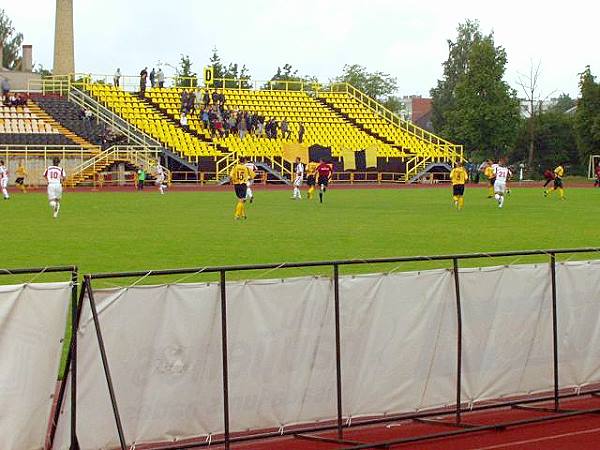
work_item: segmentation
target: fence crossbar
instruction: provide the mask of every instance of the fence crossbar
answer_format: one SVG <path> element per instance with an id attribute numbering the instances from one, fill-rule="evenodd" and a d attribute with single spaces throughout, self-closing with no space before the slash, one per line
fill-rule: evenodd
<path id="1" fill-rule="evenodd" d="M 553 400 L 555 414 L 548 418 L 540 418 L 481 426 L 468 426 L 461 430 L 413 437 L 408 440 L 396 440 L 392 443 L 432 439 L 501 427 L 513 426 L 540 421 L 586 414 L 582 411 L 560 411 L 558 407 L 560 398 L 592 394 L 600 391 L 599 389 L 571 394 L 560 394 L 558 380 L 557 324 L 556 307 L 557 301 L 555 271 L 557 255 L 570 254 L 600 253 L 600 247 L 587 247 L 566 249 L 544 249 L 498 252 L 395 257 L 363 259 L 346 259 L 323 261 L 271 263 L 138 271 L 88 274 L 84 277 L 93 314 L 95 310 L 95 301 L 93 297 L 92 280 L 126 278 L 132 278 L 203 273 L 220 273 L 221 323 L 224 404 L 223 408 L 225 429 L 220 440 L 211 440 L 213 445 L 224 444 L 227 449 L 232 442 L 248 441 L 283 435 L 295 435 L 308 432 L 336 430 L 339 442 L 344 441 L 342 426 L 341 339 L 340 334 L 341 322 L 339 286 L 339 269 L 345 266 L 410 262 L 421 262 L 442 261 L 451 262 L 455 288 L 457 321 L 459 332 L 457 343 L 457 362 L 456 405 L 443 409 L 419 411 L 411 414 L 399 414 L 356 421 L 347 427 L 450 414 L 454 414 L 454 424 L 461 425 L 461 413 L 466 411 L 461 403 L 462 318 L 460 292 L 459 261 L 466 260 L 523 256 L 549 256 L 550 273 L 552 277 L 553 335 L 553 355 L 554 383 L 552 395 L 503 400 L 497 403 L 470 405 L 468 411 L 473 411 Z M 336 333 L 336 355 L 337 401 L 336 416 L 331 423 L 292 427 L 288 430 L 274 432 L 264 431 L 236 436 L 229 429 L 229 385 L 227 361 L 228 357 L 227 342 L 226 275 L 230 273 L 257 270 L 304 268 L 308 267 L 333 267 L 334 309 Z M 94 319 L 107 380 L 121 446 L 125 446 L 125 441 L 109 369 L 108 357 L 101 342 L 98 316 L 94 313 Z M 357 449 L 386 446 L 393 441 L 388 441 L 353 447 Z M 195 448 L 210 445 L 206 443 L 178 444 L 177 448 Z M 152 446 L 156 450 L 173 449 L 172 443 L 161 446 Z"/>

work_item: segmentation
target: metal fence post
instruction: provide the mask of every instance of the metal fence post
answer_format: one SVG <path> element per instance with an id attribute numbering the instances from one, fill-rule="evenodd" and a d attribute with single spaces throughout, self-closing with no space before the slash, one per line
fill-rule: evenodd
<path id="1" fill-rule="evenodd" d="M 458 266 L 458 259 L 453 257 L 453 270 L 455 289 L 455 294 L 457 318 L 457 357 L 456 364 L 457 362 L 456 383 L 456 403 L 455 420 L 458 425 L 461 421 L 461 398 L 462 376 L 462 312 L 461 308 L 460 285 Z"/>
<path id="2" fill-rule="evenodd" d="M 337 409 L 337 431 L 339 440 L 343 438 L 342 413 L 342 387 L 341 364 L 341 341 L 340 318 L 340 307 L 339 284 L 339 268 L 338 264 L 334 264 L 333 269 L 334 267 L 334 303 L 335 325 L 336 364 L 336 387 Z"/>
<path id="3" fill-rule="evenodd" d="M 71 318 L 72 322 L 71 331 L 71 413 L 71 428 L 70 432 L 71 440 L 70 449 L 79 449 L 76 428 L 77 391 L 77 333 L 80 314 L 79 309 L 83 303 L 84 289 L 81 289 L 81 298 L 78 303 L 77 288 L 78 273 L 74 270 L 72 277 L 73 288 L 71 302 Z M 68 365 L 63 376 L 66 376 L 68 372 Z M 57 415 L 59 412 L 59 405 L 57 405 Z"/>
<path id="4" fill-rule="evenodd" d="M 559 410 L 559 372 L 558 349 L 558 338 L 557 315 L 557 295 L 556 272 L 556 255 L 552 252 L 550 255 L 551 281 L 552 293 L 552 318 L 553 340 L 553 365 L 554 387 L 554 409 L 557 413 Z"/>
<path id="5" fill-rule="evenodd" d="M 115 420 L 120 443 L 121 450 L 126 450 L 127 446 L 123 430 L 117 403 L 107 358 L 104 342 L 102 335 L 95 302 L 91 285 L 91 278 L 86 274 L 84 284 L 87 292 L 97 337 L 101 357 L 110 397 L 112 407 Z"/>
<path id="6" fill-rule="evenodd" d="M 222 371 L 223 393 L 223 401 L 224 433 L 224 440 L 225 450 L 229 450 L 230 446 L 229 411 L 229 391 L 228 368 L 227 316 L 226 293 L 226 274 L 225 270 L 220 270 L 220 285 L 221 321 L 222 353 Z"/>

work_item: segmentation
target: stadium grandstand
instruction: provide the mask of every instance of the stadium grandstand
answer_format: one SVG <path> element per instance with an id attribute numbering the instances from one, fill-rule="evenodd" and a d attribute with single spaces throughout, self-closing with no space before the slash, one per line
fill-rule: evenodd
<path id="1" fill-rule="evenodd" d="M 223 180 L 232 166 L 243 156 L 261 163 L 272 181 L 287 182 L 291 177 L 294 159 L 298 155 L 313 159 L 323 156 L 336 166 L 336 175 L 340 181 L 389 181 L 405 183 L 416 182 L 433 171 L 445 178 L 454 162 L 463 159 L 462 147 L 451 143 L 402 119 L 349 84 L 337 83 L 322 87 L 299 82 L 253 84 L 255 88 L 246 87 L 242 80 L 213 80 L 200 88 L 196 79 L 168 79 L 165 88 L 152 87 L 140 92 L 139 77 L 124 77 L 120 86 L 114 86 L 110 76 L 74 74 L 34 81 L 29 84 L 29 113 L 50 126 L 58 145 L 79 145 L 85 150 L 100 149 L 85 163 L 76 167 L 72 183 L 83 183 L 94 178 L 94 169 L 106 170 L 107 164 L 95 164 L 95 158 L 111 164 L 104 153 L 110 150 L 110 141 L 103 138 L 107 128 L 121 136 L 121 143 L 161 149 L 167 166 L 173 171 L 175 179 L 202 182 Z M 255 115 L 261 119 L 261 131 L 250 129 L 243 135 L 220 127 L 216 129 L 203 118 L 203 113 L 216 107 L 210 96 L 217 92 L 225 99 L 227 110 L 239 114 Z M 208 100 L 199 108 L 192 108 L 185 113 L 181 103 L 183 92 Z M 285 121 L 287 129 L 269 136 L 264 130 L 270 120 L 282 126 Z M 22 132 L 2 138 L 6 144 L 23 142 Z M 22 117 L 21 130 L 25 130 L 26 118 Z M 182 124 L 182 114 L 186 115 L 186 125 Z M 11 130 L 20 125 L 11 122 Z M 213 86 L 229 86 L 217 89 Z"/>

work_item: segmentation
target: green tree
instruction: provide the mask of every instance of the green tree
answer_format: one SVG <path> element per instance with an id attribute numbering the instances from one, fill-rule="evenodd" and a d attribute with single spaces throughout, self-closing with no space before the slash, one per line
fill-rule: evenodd
<path id="1" fill-rule="evenodd" d="M 176 86 L 181 87 L 193 87 L 197 86 L 197 74 L 192 71 L 192 63 L 189 56 L 181 54 L 180 64 L 177 69 L 177 73 Z"/>
<path id="2" fill-rule="evenodd" d="M 455 93 L 457 85 L 465 75 L 467 71 L 469 57 L 473 44 L 482 40 L 482 35 L 479 29 L 479 22 L 475 20 L 468 20 L 464 23 L 459 25 L 457 29 L 457 36 L 456 41 L 447 40 L 449 52 L 448 58 L 443 64 L 443 78 L 437 81 L 437 86 L 431 90 L 432 102 L 432 124 L 434 128 L 438 133 L 450 138 L 454 131 L 448 125 L 448 113 L 455 109 Z"/>
<path id="3" fill-rule="evenodd" d="M 302 76 L 298 75 L 298 70 L 293 68 L 292 65 L 285 63 L 282 68 L 278 66 L 275 74 L 271 77 L 270 81 L 263 86 L 263 89 L 284 90 L 287 88 L 289 90 L 298 91 L 304 88 L 309 88 L 318 83 L 316 77 L 310 76 Z"/>
<path id="4" fill-rule="evenodd" d="M 575 129 L 581 162 L 585 164 L 591 155 L 600 153 L 600 84 L 595 81 L 595 77 L 591 72 L 590 66 L 586 66 L 584 72 L 580 74 L 580 80 L 579 84 L 581 93 L 580 98 L 577 104 L 577 110 L 575 116 Z"/>
<path id="5" fill-rule="evenodd" d="M 33 72 L 39 74 L 44 78 L 46 77 L 50 77 L 52 74 L 51 70 L 45 68 L 42 64 L 39 64 L 35 66 Z"/>
<path id="6" fill-rule="evenodd" d="M 564 113 L 576 106 L 577 102 L 576 100 L 572 98 L 567 93 L 563 93 L 557 97 L 553 105 L 548 109 L 551 111 Z"/>
<path id="7" fill-rule="evenodd" d="M 22 33 L 16 33 L 14 28 L 12 22 L 3 9 L 0 9 L 0 40 L 3 44 L 3 51 L 2 66 L 12 70 L 16 69 L 20 66 L 21 60 L 19 54 L 23 40 L 23 36 Z"/>
<path id="8" fill-rule="evenodd" d="M 238 63 L 232 63 L 226 64 L 222 62 L 216 47 L 215 47 L 208 64 L 213 67 L 214 81 L 214 88 L 237 88 L 248 89 L 252 86 L 250 82 L 251 78 L 249 71 L 245 65 L 242 65 L 241 70 Z M 225 82 L 222 80 L 227 79 Z"/>
<path id="9" fill-rule="evenodd" d="M 357 64 L 345 65 L 343 69 L 343 73 L 332 81 L 337 82 L 348 83 L 363 92 L 367 95 L 379 101 L 384 100 L 393 95 L 397 90 L 398 86 L 396 78 L 380 71 L 372 72 L 368 72 L 367 68 Z"/>
<path id="10" fill-rule="evenodd" d="M 504 80 L 507 61 L 506 51 L 501 47 L 495 45 L 493 35 L 482 36 L 478 31 L 473 29 L 475 22 L 469 22 L 458 29 L 460 33 L 467 33 L 461 40 L 468 41 L 466 60 L 454 60 L 452 44 L 450 48 L 450 59 L 454 68 L 449 72 L 455 79 L 440 82 L 444 87 L 443 93 L 436 89 L 432 91 L 435 108 L 438 114 L 438 121 L 442 117 L 441 128 L 435 129 L 449 139 L 464 144 L 468 154 L 475 152 L 481 157 L 496 157 L 506 152 L 514 142 L 520 119 L 520 106 L 515 92 Z M 451 91 L 444 90 L 451 85 Z"/>
<path id="11" fill-rule="evenodd" d="M 566 163 L 577 171 L 580 166 L 579 155 L 577 149 L 573 118 L 559 111 L 550 110 L 537 115 L 534 135 L 533 139 L 536 150 L 533 161 L 530 167 L 530 175 L 541 175 L 545 169 L 552 168 L 559 164 Z M 511 161 L 527 161 L 529 154 L 530 137 L 528 119 L 521 122 L 514 147 L 508 155 Z"/>

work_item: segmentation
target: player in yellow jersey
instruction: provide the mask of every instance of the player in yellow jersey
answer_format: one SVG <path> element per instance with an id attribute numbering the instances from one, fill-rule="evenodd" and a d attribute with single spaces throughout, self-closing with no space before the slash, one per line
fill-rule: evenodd
<path id="1" fill-rule="evenodd" d="M 553 188 L 546 192 L 550 196 L 554 190 L 558 190 L 560 199 L 563 200 L 565 199 L 563 181 L 562 183 L 562 178 L 565 172 L 563 164 L 559 164 L 554 170 L 554 183 Z"/>
<path id="2" fill-rule="evenodd" d="M 307 195 L 308 199 L 312 199 L 314 194 L 316 182 L 316 170 L 318 166 L 318 163 L 311 161 L 306 165 L 306 172 L 307 176 L 306 181 L 308 187 L 308 191 Z"/>
<path id="3" fill-rule="evenodd" d="M 245 206 L 248 182 L 255 178 L 255 173 L 250 168 L 245 165 L 246 159 L 244 158 L 240 158 L 239 162 L 234 166 L 230 173 L 230 180 L 234 187 L 236 195 L 238 199 L 235 210 L 235 214 L 234 216 L 236 220 L 243 218 L 246 219 Z"/>
<path id="4" fill-rule="evenodd" d="M 491 160 L 488 160 L 483 172 L 484 172 L 484 174 L 487 178 L 489 183 L 488 192 L 488 198 L 492 198 L 494 195 L 495 173 L 494 166 Z"/>
<path id="5" fill-rule="evenodd" d="M 464 194 L 465 184 L 468 178 L 467 172 L 463 166 L 462 162 L 458 162 L 455 167 L 450 173 L 450 177 L 452 185 L 453 191 L 453 198 L 454 204 L 458 211 L 462 210 L 464 203 Z"/>
<path id="6" fill-rule="evenodd" d="M 27 171 L 23 164 L 23 161 L 20 161 L 15 173 L 16 174 L 16 178 L 15 182 L 19 188 L 23 193 L 26 193 L 25 177 L 27 176 Z"/>

